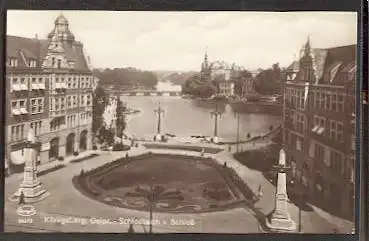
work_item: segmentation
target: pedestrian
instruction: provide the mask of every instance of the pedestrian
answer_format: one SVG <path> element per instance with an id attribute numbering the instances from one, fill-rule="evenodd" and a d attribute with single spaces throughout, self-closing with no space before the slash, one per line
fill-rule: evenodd
<path id="1" fill-rule="evenodd" d="M 19 205 L 24 205 L 25 203 L 25 196 L 23 192 L 22 190 L 19 198 Z"/>

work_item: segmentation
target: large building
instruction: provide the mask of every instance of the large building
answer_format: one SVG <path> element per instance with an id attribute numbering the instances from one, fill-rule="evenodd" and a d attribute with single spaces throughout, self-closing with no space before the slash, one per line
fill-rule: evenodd
<path id="1" fill-rule="evenodd" d="M 235 95 L 235 84 L 233 78 L 236 71 L 231 67 L 235 66 L 229 66 L 225 63 L 221 61 L 217 61 L 209 63 L 208 56 L 206 52 L 201 67 L 200 77 L 202 82 L 211 82 L 216 83 L 217 91 L 216 96 L 221 97 L 231 97 Z"/>
<path id="2" fill-rule="evenodd" d="M 326 49 L 315 49 L 310 46 L 309 39 L 301 51 L 301 56 L 298 61 L 293 62 L 287 70 L 287 78 L 285 86 L 284 109 L 283 117 L 284 121 L 283 141 L 285 145 L 289 164 L 292 168 L 289 178 L 299 185 L 310 200 L 343 212 L 348 217 L 353 217 L 354 208 L 355 138 L 355 101 L 356 63 L 356 45 L 344 46 Z"/>
<path id="3" fill-rule="evenodd" d="M 38 157 L 39 164 L 55 160 L 60 156 L 64 157 L 85 151 L 91 147 L 92 109 L 92 94 L 96 84 L 96 80 L 93 76 L 89 63 L 89 59 L 84 52 L 83 44 L 77 41 L 70 30 L 68 20 L 61 14 L 56 18 L 54 28 L 48 35 L 47 39 L 29 38 L 14 36 L 7 36 L 6 86 L 7 106 L 6 118 L 5 153 L 7 161 L 10 167 L 15 167 L 24 164 L 24 143 L 29 129 L 33 129 L 39 144 Z"/>

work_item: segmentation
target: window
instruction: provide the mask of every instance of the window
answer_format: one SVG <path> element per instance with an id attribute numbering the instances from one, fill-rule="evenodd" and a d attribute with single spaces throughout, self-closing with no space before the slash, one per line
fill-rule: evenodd
<path id="1" fill-rule="evenodd" d="M 85 96 L 83 95 L 80 96 L 81 100 L 81 106 L 84 106 L 85 103 L 84 102 Z"/>
<path id="2" fill-rule="evenodd" d="M 77 88 L 77 80 L 75 76 L 73 79 L 73 88 Z"/>
<path id="3" fill-rule="evenodd" d="M 34 60 L 30 60 L 30 64 L 28 65 L 32 68 L 35 68 L 36 66 L 36 61 Z"/>
<path id="4" fill-rule="evenodd" d="M 61 61 L 62 60 L 58 59 L 58 69 L 62 68 L 61 67 Z"/>
<path id="5" fill-rule="evenodd" d="M 329 166 L 329 163 L 325 163 L 324 159 L 325 155 L 325 148 L 321 145 L 316 143 L 315 146 L 315 151 L 314 155 L 315 163 L 317 166 L 318 167 L 322 166 L 323 162 L 324 163 L 328 166 Z"/>
<path id="6" fill-rule="evenodd" d="M 297 127 L 296 127 L 298 132 L 301 133 L 305 132 L 304 131 L 304 123 L 305 125 L 304 119 L 305 119 L 303 114 L 297 113 Z"/>
<path id="7" fill-rule="evenodd" d="M 91 106 L 91 96 L 89 93 L 87 96 L 87 106 Z"/>
<path id="8" fill-rule="evenodd" d="M 30 128 L 33 129 L 35 135 L 40 135 L 42 131 L 42 121 L 37 121 L 35 122 L 31 122 L 30 124 Z"/>
<path id="9" fill-rule="evenodd" d="M 21 140 L 25 138 L 24 134 L 25 134 L 24 130 L 24 126 L 26 125 L 23 124 L 18 124 L 20 125 L 15 125 L 11 126 L 11 139 L 12 141 L 16 141 Z"/>
<path id="10" fill-rule="evenodd" d="M 335 93 L 332 94 L 331 109 L 332 111 L 336 111 L 337 109 L 337 94 Z"/>
<path id="11" fill-rule="evenodd" d="M 68 87 L 69 89 L 72 88 L 72 79 L 70 76 L 68 79 Z"/>
<path id="12" fill-rule="evenodd" d="M 330 137 L 331 139 L 339 142 L 343 142 L 343 123 L 332 120 L 330 122 Z"/>
<path id="13" fill-rule="evenodd" d="M 328 93 L 326 95 L 326 110 L 330 110 L 331 100 L 331 95 L 332 94 Z"/>
<path id="14" fill-rule="evenodd" d="M 52 68 L 56 67 L 55 66 L 55 57 L 52 57 Z"/>
<path id="15" fill-rule="evenodd" d="M 332 150 L 331 153 L 331 168 L 332 172 L 336 173 L 343 173 L 344 171 L 343 158 L 342 154 L 341 154 L 337 152 Z"/>
<path id="16" fill-rule="evenodd" d="M 10 61 L 10 67 L 17 67 L 18 65 L 18 60 L 15 58 L 11 58 Z"/>
<path id="17" fill-rule="evenodd" d="M 73 97 L 69 96 L 67 98 L 67 108 L 72 108 L 72 100 L 71 102 L 72 98 Z"/>
<path id="18" fill-rule="evenodd" d="M 337 112 L 344 112 L 344 96 L 341 94 L 338 95 L 337 106 Z"/>
<path id="19" fill-rule="evenodd" d="M 31 113 L 32 114 L 36 114 L 45 112 L 44 111 L 44 98 L 32 98 L 30 103 Z"/>
<path id="20" fill-rule="evenodd" d="M 74 95 L 73 98 L 73 107 L 77 107 L 77 96 Z"/>
<path id="21" fill-rule="evenodd" d="M 296 136 L 296 150 L 301 151 L 303 150 L 304 146 L 303 142 L 303 138 L 302 138 L 298 136 Z"/>
<path id="22" fill-rule="evenodd" d="M 65 110 L 65 101 L 64 97 L 61 97 L 60 100 L 60 108 L 61 110 Z"/>

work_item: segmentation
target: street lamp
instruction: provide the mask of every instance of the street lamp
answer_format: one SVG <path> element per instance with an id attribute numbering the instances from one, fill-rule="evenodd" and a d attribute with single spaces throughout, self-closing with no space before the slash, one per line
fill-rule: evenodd
<path id="1" fill-rule="evenodd" d="M 235 116 L 237 119 L 237 130 L 236 145 L 236 153 L 240 152 L 239 151 L 239 133 L 240 117 L 240 112 L 236 111 L 238 112 L 235 112 Z"/>
<path id="2" fill-rule="evenodd" d="M 150 190 L 150 194 L 149 192 L 150 197 L 148 198 L 150 203 L 149 212 L 149 217 L 150 221 L 149 232 L 151 234 L 153 233 L 152 230 L 153 211 L 154 194 L 154 182 L 155 178 L 153 176 L 151 179 Z"/>

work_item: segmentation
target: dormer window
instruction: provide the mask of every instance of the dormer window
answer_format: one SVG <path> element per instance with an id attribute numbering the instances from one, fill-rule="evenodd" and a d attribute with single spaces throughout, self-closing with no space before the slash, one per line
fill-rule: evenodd
<path id="1" fill-rule="evenodd" d="M 18 65 L 18 60 L 15 58 L 10 58 L 10 67 L 17 67 Z"/>
<path id="2" fill-rule="evenodd" d="M 30 60 L 29 63 L 29 67 L 31 68 L 35 68 L 36 66 L 36 60 Z"/>

